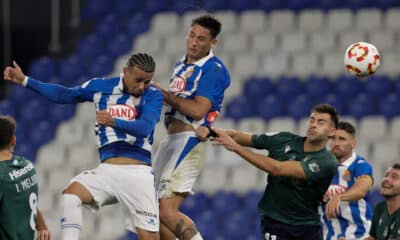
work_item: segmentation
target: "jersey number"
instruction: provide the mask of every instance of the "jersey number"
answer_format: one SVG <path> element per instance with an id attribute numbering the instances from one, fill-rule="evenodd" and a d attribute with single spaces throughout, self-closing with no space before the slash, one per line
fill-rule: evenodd
<path id="1" fill-rule="evenodd" d="M 30 225 L 32 229 L 32 230 L 36 230 L 36 221 L 35 221 L 37 214 L 37 196 L 35 192 L 32 192 L 29 197 L 29 204 L 31 211 L 30 221 Z"/>

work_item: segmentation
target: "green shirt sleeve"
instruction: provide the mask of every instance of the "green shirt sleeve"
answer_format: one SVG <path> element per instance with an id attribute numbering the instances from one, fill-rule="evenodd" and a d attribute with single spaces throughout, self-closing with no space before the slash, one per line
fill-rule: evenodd
<path id="1" fill-rule="evenodd" d="M 252 143 L 255 148 L 262 149 L 266 149 L 268 150 L 273 147 L 278 146 L 293 139 L 294 134 L 292 134 L 288 132 L 267 132 L 269 133 L 257 134 L 252 135 Z"/>
<path id="2" fill-rule="evenodd" d="M 301 165 L 303 169 L 308 180 L 317 180 L 327 178 L 333 178 L 337 172 L 337 168 L 338 164 L 336 160 L 332 155 L 331 157 L 329 153 L 325 155 L 318 158 L 303 159 L 301 162 Z"/>

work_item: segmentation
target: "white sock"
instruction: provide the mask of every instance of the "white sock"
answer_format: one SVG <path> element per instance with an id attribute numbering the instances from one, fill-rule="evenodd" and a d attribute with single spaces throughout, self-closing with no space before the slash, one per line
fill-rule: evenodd
<path id="1" fill-rule="evenodd" d="M 62 216 L 61 220 L 62 238 L 64 240 L 78 240 L 83 220 L 82 216 L 81 203 L 82 203 L 79 197 L 73 194 L 62 194 Z"/>
<path id="2" fill-rule="evenodd" d="M 199 231 L 196 235 L 191 238 L 191 240 L 203 240 L 202 236 L 201 235 Z"/>

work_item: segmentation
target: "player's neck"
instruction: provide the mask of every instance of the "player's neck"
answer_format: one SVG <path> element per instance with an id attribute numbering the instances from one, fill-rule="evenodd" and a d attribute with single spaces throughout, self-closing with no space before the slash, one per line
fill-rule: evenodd
<path id="1" fill-rule="evenodd" d="M 4 161 L 9 160 L 11 159 L 13 154 L 11 150 L 9 149 L 2 149 L 4 150 L 0 150 L 0 161 Z"/>
<path id="2" fill-rule="evenodd" d="M 320 151 L 325 148 L 326 142 L 327 141 L 324 141 L 312 142 L 306 139 L 306 141 L 304 141 L 303 148 L 304 152 L 315 152 Z"/>
<path id="3" fill-rule="evenodd" d="M 350 154 L 340 158 L 337 158 L 338 162 L 341 163 L 342 163 L 349 159 L 352 155 L 352 153 Z"/>
<path id="4" fill-rule="evenodd" d="M 400 195 L 397 195 L 391 198 L 387 199 L 386 200 L 389 214 L 392 215 L 396 210 L 400 209 Z"/>

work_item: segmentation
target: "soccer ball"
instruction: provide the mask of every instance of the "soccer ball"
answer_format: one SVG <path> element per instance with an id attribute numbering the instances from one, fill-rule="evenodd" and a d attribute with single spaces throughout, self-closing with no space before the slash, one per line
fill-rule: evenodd
<path id="1" fill-rule="evenodd" d="M 350 45 L 347 49 L 345 53 L 344 60 L 345 68 L 349 73 L 362 78 L 366 77 L 372 74 L 377 70 L 380 65 L 381 58 L 379 53 L 376 47 L 370 43 L 362 42 L 357 42 L 359 43 L 354 43 Z"/>

